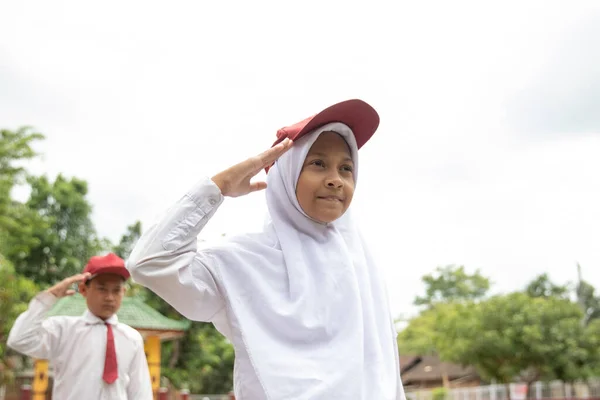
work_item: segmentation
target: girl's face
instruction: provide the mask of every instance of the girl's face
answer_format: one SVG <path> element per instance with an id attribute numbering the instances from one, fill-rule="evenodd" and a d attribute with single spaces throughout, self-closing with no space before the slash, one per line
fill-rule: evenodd
<path id="1" fill-rule="evenodd" d="M 349 148 L 345 140 L 338 134 L 334 132 L 323 132 L 311 147 L 304 162 L 296 187 L 296 194 L 299 204 L 307 215 L 317 221 L 324 223 L 330 223 L 342 216 L 349 206 L 353 196 L 355 184 L 353 172 L 354 166 Z"/>

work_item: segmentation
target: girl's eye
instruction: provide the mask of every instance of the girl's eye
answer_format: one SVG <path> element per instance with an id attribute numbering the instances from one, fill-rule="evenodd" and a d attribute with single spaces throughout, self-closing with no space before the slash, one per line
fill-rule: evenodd
<path id="1" fill-rule="evenodd" d="M 321 160 L 315 160 L 310 164 L 316 165 L 321 167 L 324 166 L 324 162 Z"/>
<path id="2" fill-rule="evenodd" d="M 349 165 L 344 165 L 342 168 L 342 170 L 347 172 L 351 172 L 353 171 L 353 167 Z"/>

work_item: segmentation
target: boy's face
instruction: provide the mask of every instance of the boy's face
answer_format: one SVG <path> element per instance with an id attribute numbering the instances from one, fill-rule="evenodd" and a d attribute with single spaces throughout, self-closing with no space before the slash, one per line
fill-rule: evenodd
<path id="1" fill-rule="evenodd" d="M 296 194 L 299 204 L 307 215 L 318 222 L 329 223 L 341 217 L 348 208 L 352 199 L 355 185 L 353 172 L 354 166 L 347 143 L 340 135 L 334 132 L 323 132 L 312 146 L 307 155 L 297 183 Z"/>
<path id="2" fill-rule="evenodd" d="M 96 316 L 104 320 L 108 319 L 119 310 L 125 291 L 125 282 L 121 276 L 113 274 L 100 274 L 86 284 L 80 284 L 80 291 L 86 299 L 88 309 Z"/>

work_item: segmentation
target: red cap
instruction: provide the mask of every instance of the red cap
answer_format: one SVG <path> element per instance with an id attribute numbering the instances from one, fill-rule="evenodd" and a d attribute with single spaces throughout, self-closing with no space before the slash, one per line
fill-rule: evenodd
<path id="1" fill-rule="evenodd" d="M 275 146 L 286 138 L 288 138 L 294 141 L 326 124 L 334 122 L 341 122 L 348 126 L 353 132 L 359 149 L 369 140 L 378 128 L 380 120 L 379 116 L 375 109 L 364 101 L 357 99 L 352 99 L 335 104 L 325 109 L 317 114 L 303 120 L 293 125 L 282 128 L 277 131 L 277 139 L 272 146 Z"/>
<path id="2" fill-rule="evenodd" d="M 120 276 L 127 280 L 130 276 L 130 272 L 126 269 L 124 260 L 113 253 L 110 253 L 104 256 L 97 256 L 91 257 L 84 269 L 82 273 L 88 273 L 92 274 L 91 279 L 100 274 L 115 274 Z"/>

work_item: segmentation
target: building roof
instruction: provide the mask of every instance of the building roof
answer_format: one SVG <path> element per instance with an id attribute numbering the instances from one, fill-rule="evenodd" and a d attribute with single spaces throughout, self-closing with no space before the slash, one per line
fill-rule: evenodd
<path id="1" fill-rule="evenodd" d="M 159 336 L 163 340 L 168 340 L 183 336 L 184 332 L 190 327 L 190 321 L 186 320 L 175 320 L 164 316 L 138 298 L 134 297 L 124 297 L 120 308 L 117 314 L 119 321 L 132 327 L 140 332 L 144 338 L 153 335 Z M 54 316 L 79 316 L 83 314 L 87 308 L 85 299 L 81 294 L 77 293 L 72 296 L 62 297 L 47 314 L 47 317 Z"/>
<path id="2" fill-rule="evenodd" d="M 438 381 L 443 379 L 445 373 L 450 381 L 478 376 L 474 368 L 470 367 L 464 367 L 458 364 L 441 361 L 438 356 L 417 356 L 414 360 L 409 360 L 409 356 L 405 356 L 406 358 L 404 371 L 401 370 L 402 381 L 406 384 L 430 381 Z"/>
<path id="3" fill-rule="evenodd" d="M 400 369 L 402 372 L 407 371 L 412 368 L 415 364 L 421 361 L 421 357 L 416 355 L 400 355 L 399 360 L 400 365 Z"/>

